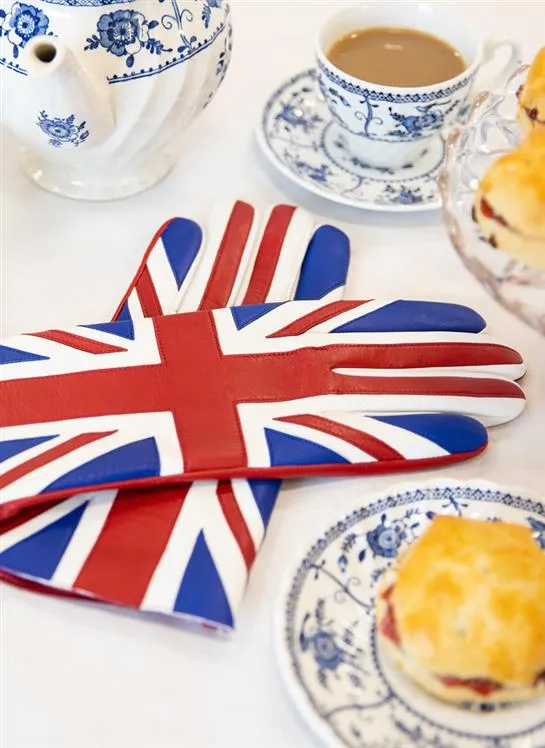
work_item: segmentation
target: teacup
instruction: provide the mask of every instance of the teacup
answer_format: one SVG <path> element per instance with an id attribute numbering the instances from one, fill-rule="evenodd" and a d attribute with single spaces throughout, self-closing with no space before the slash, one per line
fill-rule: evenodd
<path id="1" fill-rule="evenodd" d="M 461 18 L 440 7 L 418 2 L 381 0 L 381 3 L 365 2 L 342 10 L 327 21 L 318 34 L 316 53 L 319 85 L 333 117 L 342 128 L 347 148 L 361 163 L 372 167 L 396 169 L 412 164 L 427 150 L 429 140 L 457 123 L 475 89 L 475 80 L 482 66 L 491 61 L 497 49 L 506 45 L 510 50 L 510 57 L 493 78 L 479 84 L 479 89 L 500 87 L 520 63 L 520 46 L 508 39 L 483 41 L 476 29 Z M 361 80 L 344 72 L 330 62 L 327 54 L 333 44 L 349 34 L 363 29 L 383 26 L 413 29 L 430 34 L 446 42 L 460 52 L 466 64 L 465 70 L 456 77 L 436 84 L 412 88 L 379 85 Z"/>

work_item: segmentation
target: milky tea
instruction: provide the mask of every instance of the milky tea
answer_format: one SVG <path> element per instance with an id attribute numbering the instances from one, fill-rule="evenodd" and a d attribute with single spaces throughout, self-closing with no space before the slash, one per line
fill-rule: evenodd
<path id="1" fill-rule="evenodd" d="M 357 30 L 336 41 L 328 51 L 327 56 L 330 62 L 345 73 L 361 80 L 378 85 L 401 87 L 419 87 L 433 85 L 456 77 L 465 71 L 466 65 L 462 55 L 448 43 L 430 34 L 413 29 L 382 27 Z"/>

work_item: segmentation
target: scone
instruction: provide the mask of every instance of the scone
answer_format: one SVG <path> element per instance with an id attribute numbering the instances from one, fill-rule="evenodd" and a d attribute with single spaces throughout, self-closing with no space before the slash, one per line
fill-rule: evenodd
<path id="1" fill-rule="evenodd" d="M 536 56 L 528 71 L 526 82 L 520 88 L 517 95 L 519 103 L 518 115 L 518 119 L 524 134 L 528 134 L 532 129 L 545 129 L 545 47 L 543 47 Z"/>
<path id="2" fill-rule="evenodd" d="M 545 553 L 538 545 L 529 529 L 520 525 L 485 522 L 455 517 L 442 516 L 435 519 L 427 532 L 401 556 L 397 566 L 386 574 L 377 599 L 377 626 L 381 647 L 411 680 L 439 699 L 450 702 L 498 703 L 528 700 L 545 694 Z"/>
<path id="3" fill-rule="evenodd" d="M 484 236 L 493 247 L 499 248 L 530 267 L 545 269 L 545 128 L 533 131 L 519 147 L 502 156 L 491 165 L 482 179 L 476 193 L 473 209 L 473 217 L 478 223 Z"/>

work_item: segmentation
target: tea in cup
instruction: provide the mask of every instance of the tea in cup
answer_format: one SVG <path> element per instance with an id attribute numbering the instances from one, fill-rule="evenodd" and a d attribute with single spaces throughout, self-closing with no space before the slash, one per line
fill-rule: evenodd
<path id="1" fill-rule="evenodd" d="M 365 2 L 339 12 L 324 25 L 318 36 L 316 53 L 319 86 L 333 117 L 342 128 L 348 150 L 363 164 L 371 167 L 397 169 L 414 163 L 429 148 L 429 140 L 457 123 L 470 98 L 477 75 L 484 64 L 490 61 L 499 47 L 506 45 L 510 48 L 510 57 L 489 86 L 499 86 L 517 66 L 520 56 L 520 46 L 509 40 L 483 42 L 474 28 L 459 17 L 439 7 L 424 3 L 383 0 L 379 3 Z"/>

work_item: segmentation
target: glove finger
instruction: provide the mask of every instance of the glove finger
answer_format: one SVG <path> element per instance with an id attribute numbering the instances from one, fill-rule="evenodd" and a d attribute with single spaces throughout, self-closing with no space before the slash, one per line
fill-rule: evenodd
<path id="1" fill-rule="evenodd" d="M 336 412 L 319 415 L 298 414 L 272 419 L 260 444 L 257 440 L 252 444 L 251 467 L 319 465 L 359 465 L 362 472 L 406 470 L 443 465 L 477 455 L 487 446 L 488 436 L 485 428 L 478 420 L 455 414 L 395 414 L 388 416 L 367 416 L 360 413 L 342 413 Z"/>
<path id="2" fill-rule="evenodd" d="M 303 262 L 294 298 L 298 300 L 321 299 L 335 300 L 341 299 L 344 294 L 350 262 L 350 243 L 346 234 L 333 226 L 325 225 L 318 228 L 313 235 Z"/>
<path id="3" fill-rule="evenodd" d="M 145 254 L 135 278 L 115 314 L 113 319 L 133 319 L 174 313 L 178 311 L 193 311 L 240 302 L 242 297 L 237 295 L 236 288 L 241 284 L 255 248 L 254 244 L 259 226 L 254 208 L 250 205 L 241 201 L 235 203 L 216 207 L 205 223 L 205 232 L 193 221 L 183 218 L 176 218 L 166 222 L 157 232 Z"/>
<path id="4" fill-rule="evenodd" d="M 256 251 L 247 267 L 239 295 L 240 303 L 250 305 L 268 302 L 284 302 L 294 298 L 302 266 L 310 244 L 317 229 L 315 217 L 300 208 L 284 205 L 274 207 L 265 218 L 264 227 L 256 238 Z M 318 292 L 322 291 L 318 285 Z M 312 298 L 319 298 L 321 294 Z"/>
<path id="5" fill-rule="evenodd" d="M 247 268 L 236 298 L 230 302 L 248 305 L 275 302 L 284 302 L 293 298 L 320 299 L 329 294 L 341 298 L 346 282 L 350 255 L 348 237 L 341 231 L 331 226 L 316 226 L 316 218 L 302 209 L 279 204 L 266 217 L 263 230 L 258 232 L 254 241 L 256 248 L 255 254 L 247 258 Z"/>
<path id="6" fill-rule="evenodd" d="M 480 420 L 496 424 L 515 415 L 507 412 L 508 407 L 522 409 L 524 400 L 514 398 L 445 396 L 441 398 L 426 396 L 408 398 L 405 392 L 402 397 L 369 395 L 333 395 L 311 398 L 285 403 L 269 403 L 269 411 L 262 405 L 250 422 L 245 421 L 246 460 L 250 459 L 250 464 L 221 463 L 221 467 L 203 462 L 183 474 L 173 468 L 167 469 L 168 457 L 158 473 L 158 466 L 145 460 L 146 455 L 139 449 L 125 451 L 122 467 L 118 462 L 104 461 L 99 466 L 91 461 L 51 483 L 49 476 L 34 470 L 25 480 L 24 485 L 19 481 L 13 482 L 3 490 L 1 513 L 4 519 L 27 506 L 95 488 L 114 486 L 118 488 L 146 488 L 153 468 L 154 472 L 153 486 L 158 489 L 161 485 L 199 479 L 303 477 L 308 474 L 317 474 L 311 459 L 293 471 L 269 470 L 267 440 L 270 431 L 276 429 L 278 421 L 302 413 L 314 417 L 323 417 L 328 413 L 342 413 L 358 411 L 376 416 L 388 416 L 393 413 L 406 414 L 424 412 L 418 406 L 428 407 L 431 416 L 440 412 L 454 419 L 464 412 L 477 411 Z M 383 471 L 407 469 L 413 466 L 401 462 L 397 465 L 390 463 L 378 469 Z M 464 447 L 460 454 L 475 454 L 475 446 L 468 445 L 468 451 Z M 428 464 L 420 461 L 416 467 L 425 468 Z M 516 388 L 512 382 L 503 382 L 506 386 Z M 438 457 L 435 452 L 429 459 Z"/>
<path id="7" fill-rule="evenodd" d="M 333 388 L 336 393 L 330 397 L 336 403 L 331 407 L 327 405 L 328 410 L 358 411 L 373 414 L 433 412 L 461 414 L 477 418 L 486 425 L 497 425 L 516 419 L 524 410 L 526 402 L 523 390 L 516 383 L 506 379 L 479 377 L 454 377 L 436 376 L 424 377 L 392 376 L 384 377 L 350 376 L 334 374 Z"/>
<path id="8" fill-rule="evenodd" d="M 200 253 L 191 275 L 178 296 L 177 311 L 207 310 L 240 304 L 244 305 L 292 299 L 298 290 L 298 284 L 309 246 L 317 233 L 319 250 L 326 240 L 325 233 L 316 228 L 315 218 L 309 212 L 287 205 L 276 206 L 263 217 L 249 204 L 238 200 L 234 205 L 220 206 L 214 209 L 206 222 L 205 249 Z M 303 291 L 316 298 L 345 283 L 348 265 L 345 255 L 346 236 L 330 226 L 329 241 L 335 242 L 327 258 L 334 258 L 334 264 L 330 271 L 331 279 L 326 283 L 326 271 L 317 272 L 316 264 L 304 273 Z M 317 254 L 316 250 L 311 253 L 311 259 Z M 337 249 L 340 241 L 342 250 Z"/>
<path id="9" fill-rule="evenodd" d="M 441 332 L 480 333 L 486 325 L 482 317 L 472 309 L 460 305 L 435 302 L 403 300 L 375 300 L 328 303 L 328 299 L 319 301 L 300 301 L 295 304 L 289 304 L 276 311 L 275 318 L 277 326 L 273 338 L 288 337 L 309 332 L 316 333 L 368 333 Z"/>
<path id="10" fill-rule="evenodd" d="M 259 227 L 255 209 L 250 204 L 237 200 L 234 204 L 220 205 L 216 206 L 207 217 L 204 223 L 204 249 L 199 255 L 198 260 L 191 275 L 180 291 L 175 311 L 182 312 L 189 312 L 223 307 L 236 302 L 239 297 L 239 290 L 251 258 L 256 250 L 255 242 Z"/>
<path id="11" fill-rule="evenodd" d="M 199 225 L 193 221 L 182 218 L 175 218 L 167 222 L 157 231 L 146 252 L 132 283 L 114 314 L 113 320 L 131 320 L 174 313 L 178 303 L 178 298 L 189 281 L 203 249 L 203 234 Z"/>
<path id="12" fill-rule="evenodd" d="M 346 332 L 362 332 L 377 333 L 400 332 L 428 332 L 445 331 L 465 333 L 480 333 L 486 326 L 486 321 L 472 309 L 462 305 L 449 303 L 399 299 L 391 301 L 385 300 L 372 300 L 366 303 L 358 310 L 354 310 L 355 318 L 344 321 L 331 329 L 333 333 Z"/>
<path id="13" fill-rule="evenodd" d="M 296 300 L 322 299 L 335 300 L 342 299 L 345 291 L 350 261 L 350 242 L 346 234 L 332 226 L 322 226 L 317 229 L 312 238 L 304 260 L 295 295 Z"/>
<path id="14" fill-rule="evenodd" d="M 384 334 L 367 335 L 363 334 L 345 334 L 345 346 L 335 335 L 339 350 L 333 350 L 329 347 L 321 354 L 338 373 L 349 375 L 392 376 L 475 376 L 498 377 L 517 380 L 524 376 L 526 369 L 521 356 L 517 351 L 488 336 L 459 333 L 397 333 L 392 335 Z M 320 335 L 320 342 L 328 343 Z"/>

